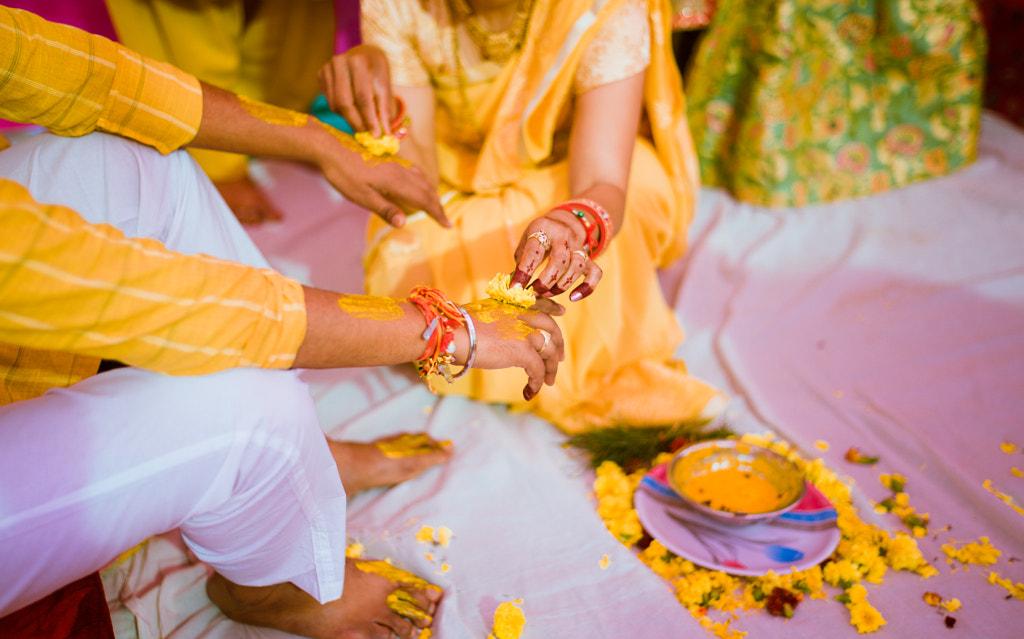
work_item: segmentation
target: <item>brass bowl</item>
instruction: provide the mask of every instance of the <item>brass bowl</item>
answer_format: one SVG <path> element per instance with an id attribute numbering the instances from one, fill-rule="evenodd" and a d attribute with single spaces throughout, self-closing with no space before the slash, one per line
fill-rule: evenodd
<path id="1" fill-rule="evenodd" d="M 769 521 L 794 508 L 806 493 L 806 482 L 800 469 L 791 461 L 768 448 L 731 439 L 720 439 L 701 442 L 680 449 L 668 466 L 668 482 L 681 499 L 694 510 L 716 521 L 733 526 L 746 526 Z"/>

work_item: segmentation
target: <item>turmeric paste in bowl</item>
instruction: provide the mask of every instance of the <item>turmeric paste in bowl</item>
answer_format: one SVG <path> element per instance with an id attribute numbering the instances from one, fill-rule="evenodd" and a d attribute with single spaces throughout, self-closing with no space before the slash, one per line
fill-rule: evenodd
<path id="1" fill-rule="evenodd" d="M 766 448 L 730 439 L 721 439 L 697 443 L 680 450 L 673 459 L 668 470 L 668 483 L 684 501 L 694 509 L 716 520 L 730 525 L 743 526 L 768 521 L 792 509 L 802 498 L 806 489 L 806 483 L 802 473 L 793 462 Z"/>

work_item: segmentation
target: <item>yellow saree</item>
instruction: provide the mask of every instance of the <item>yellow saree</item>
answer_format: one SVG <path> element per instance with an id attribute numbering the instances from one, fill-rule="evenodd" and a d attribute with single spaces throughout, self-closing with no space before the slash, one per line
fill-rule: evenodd
<path id="1" fill-rule="evenodd" d="M 443 290 L 451 299 L 467 301 L 485 297 L 485 286 L 496 273 L 514 270 L 513 252 L 527 223 L 569 197 L 566 146 L 574 102 L 573 85 L 587 46 L 628 0 L 536 0 L 522 49 L 502 67 L 486 60 L 474 65 L 451 57 L 457 50 L 445 0 L 434 0 L 399 10 L 384 8 L 372 16 L 376 3 L 363 3 L 363 40 L 383 47 L 395 68 L 417 55 L 434 88 L 437 104 L 435 124 L 442 194 L 449 198 L 445 209 L 455 228 L 445 230 L 429 219 L 413 219 L 403 229 L 392 229 L 374 218 L 369 229 L 370 247 L 365 261 L 369 294 L 404 296 L 414 284 L 425 283 Z M 598 261 L 605 275 L 593 295 L 577 303 L 567 302 L 567 314 L 558 320 L 566 340 L 566 353 L 554 387 L 546 387 L 528 406 L 522 401 L 522 371 L 475 371 L 441 391 L 529 408 L 570 432 L 613 424 L 654 425 L 706 418 L 723 404 L 717 391 L 688 375 L 683 363 L 672 357 L 684 334 L 662 296 L 655 270 L 683 255 L 697 188 L 697 171 L 680 82 L 671 51 L 668 0 L 651 0 L 647 13 L 650 32 L 650 60 L 644 86 L 645 124 L 634 151 L 623 227 Z M 395 69 L 392 80 L 401 85 L 403 71 Z M 407 46 L 401 40 L 402 33 L 410 33 Z"/>

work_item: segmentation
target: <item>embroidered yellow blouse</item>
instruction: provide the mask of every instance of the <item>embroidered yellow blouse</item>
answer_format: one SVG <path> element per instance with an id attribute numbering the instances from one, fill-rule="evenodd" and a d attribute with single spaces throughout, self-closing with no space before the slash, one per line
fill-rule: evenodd
<path id="1" fill-rule="evenodd" d="M 53 386 L 67 386 L 95 372 L 100 358 L 115 359 L 152 370 L 175 374 L 201 374 L 236 366 L 289 367 L 305 332 L 305 306 L 300 284 L 276 273 L 206 257 L 179 255 L 152 240 L 126 238 L 113 227 L 89 224 L 71 209 L 37 203 L 22 185 L 0 179 L 0 404 L 36 396 Z M 202 91 L 196 79 L 167 65 L 148 60 L 112 42 L 63 25 L 51 24 L 29 13 L 0 7 L 0 118 L 43 125 L 62 135 L 83 135 L 95 130 L 109 131 L 149 144 L 166 153 L 193 139 L 202 115 Z"/>

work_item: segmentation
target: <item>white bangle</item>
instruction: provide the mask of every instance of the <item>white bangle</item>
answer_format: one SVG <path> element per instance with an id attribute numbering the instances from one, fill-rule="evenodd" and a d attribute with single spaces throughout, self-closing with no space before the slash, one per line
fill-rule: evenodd
<path id="1" fill-rule="evenodd" d="M 465 375 L 472 367 L 475 361 L 477 346 L 477 336 L 474 323 L 468 312 L 462 306 L 456 306 L 465 321 L 470 340 L 470 353 L 464 368 L 452 377 L 452 379 L 457 379 Z"/>

